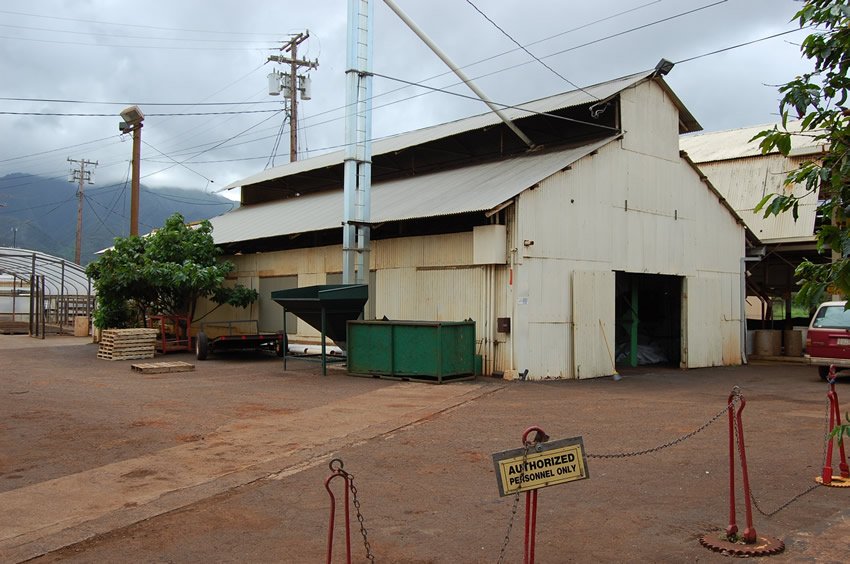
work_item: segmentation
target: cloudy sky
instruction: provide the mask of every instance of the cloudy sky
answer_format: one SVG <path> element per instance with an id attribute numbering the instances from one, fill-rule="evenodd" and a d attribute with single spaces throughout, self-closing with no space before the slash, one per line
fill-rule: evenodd
<path id="1" fill-rule="evenodd" d="M 241 0 L 148 0 L 139 3 L 116 0 L 3 0 L 0 11 L 0 196 L 8 173 L 21 172 L 63 178 L 68 172 L 67 158 L 98 161 L 93 190 L 125 182 L 129 172 L 132 140 L 118 133 L 119 110 L 137 103 L 145 113 L 141 172 L 144 184 L 214 191 L 269 166 L 282 123 L 281 100 L 268 95 L 266 75 L 276 67 L 266 61 L 289 35 L 309 30 L 310 38 L 299 47 L 299 58 L 317 59 L 320 67 L 312 73 L 313 99 L 299 104 L 299 153 L 301 159 L 339 147 L 343 141 L 346 0 Z M 773 122 L 777 119 L 777 86 L 810 68 L 799 54 L 800 31 L 703 57 L 709 53 L 797 28 L 791 17 L 802 5 L 796 0 L 553 0 L 395 0 L 398 5 L 497 103 L 516 104 L 588 85 L 651 68 L 663 57 L 679 63 L 666 79 L 707 131 Z M 482 103 L 375 77 L 373 133 L 378 138 L 486 111 Z M 374 0 L 374 72 L 468 95 L 444 66 L 381 0 Z M 531 58 L 473 7 L 475 6 L 558 74 Z M 287 129 L 272 161 L 278 165 L 289 161 Z"/>

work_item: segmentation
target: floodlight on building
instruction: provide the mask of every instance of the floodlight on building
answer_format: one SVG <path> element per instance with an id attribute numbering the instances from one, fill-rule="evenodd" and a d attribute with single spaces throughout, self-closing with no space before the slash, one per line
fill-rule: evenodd
<path id="1" fill-rule="evenodd" d="M 664 76 L 668 74 L 676 64 L 666 59 L 662 58 L 655 67 L 655 72 L 656 76 Z"/>

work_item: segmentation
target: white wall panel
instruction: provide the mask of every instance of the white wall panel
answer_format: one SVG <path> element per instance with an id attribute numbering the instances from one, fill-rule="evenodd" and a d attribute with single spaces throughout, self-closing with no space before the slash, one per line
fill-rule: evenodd
<path id="1" fill-rule="evenodd" d="M 528 379 L 571 378 L 571 323 L 543 323 L 533 322 L 528 325 L 528 345 L 517 365 L 517 370 L 520 372 L 529 369 Z"/>
<path id="2" fill-rule="evenodd" d="M 573 302 L 573 376 L 580 379 L 606 376 L 614 373 L 613 358 L 615 314 L 615 273 L 602 271 L 590 272 L 575 271 L 572 276 L 573 286 L 572 298 Z"/>
<path id="3" fill-rule="evenodd" d="M 699 165 L 700 169 L 708 176 L 713 184 L 738 212 L 754 233 L 765 242 L 777 239 L 811 237 L 814 231 L 817 203 L 817 194 L 806 191 L 802 185 L 795 185 L 791 192 L 801 198 L 798 219 L 794 220 L 793 215 L 789 213 L 765 218 L 763 212 L 754 212 L 755 207 L 767 194 L 787 193 L 784 183 L 788 171 L 797 168 L 805 158 L 786 158 L 776 154 L 759 157 L 752 157 L 705 163 Z"/>
<path id="4" fill-rule="evenodd" d="M 653 81 L 647 81 L 628 88 L 620 94 L 622 127 L 625 132 L 623 147 L 628 150 L 676 162 L 679 158 L 678 154 L 679 116 L 678 111 L 665 91 Z"/>
<path id="5" fill-rule="evenodd" d="M 740 363 L 740 329 L 739 298 L 740 292 L 733 274 L 701 273 L 696 277 L 690 277 L 686 279 L 685 287 L 687 304 L 687 367 L 692 368 Z"/>

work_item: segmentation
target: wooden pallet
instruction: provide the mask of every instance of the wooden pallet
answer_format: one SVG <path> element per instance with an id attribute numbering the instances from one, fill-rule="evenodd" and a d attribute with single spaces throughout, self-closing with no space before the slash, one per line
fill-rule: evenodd
<path id="1" fill-rule="evenodd" d="M 132 364 L 131 369 L 138 372 L 146 374 L 168 373 L 179 372 L 194 371 L 196 365 L 184 362 L 176 361 L 174 362 L 166 362 L 144 363 Z"/>
<path id="2" fill-rule="evenodd" d="M 102 353 L 98 351 L 97 358 L 101 359 L 114 361 L 119 360 L 133 360 L 154 358 L 155 354 L 154 351 L 147 352 L 143 352 L 138 352 L 118 353 L 106 352 Z"/>
<path id="3" fill-rule="evenodd" d="M 108 360 L 126 360 L 154 358 L 157 333 L 157 329 L 139 328 L 137 329 L 112 329 L 103 331 L 97 356 L 98 358 Z"/>
<path id="4" fill-rule="evenodd" d="M 135 351 L 151 349 L 155 347 L 155 343 L 151 342 L 146 343 L 134 343 L 106 344 L 102 344 L 99 348 L 100 351 L 112 351 L 116 352 L 123 351 Z"/>

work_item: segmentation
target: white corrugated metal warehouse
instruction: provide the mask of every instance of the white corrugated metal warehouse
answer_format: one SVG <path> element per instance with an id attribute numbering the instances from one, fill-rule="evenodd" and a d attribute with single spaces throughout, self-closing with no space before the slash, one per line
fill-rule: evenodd
<path id="1" fill-rule="evenodd" d="M 798 219 L 789 213 L 764 217 L 763 212 L 753 212 L 756 205 L 767 195 L 787 192 L 784 182 L 789 172 L 798 169 L 804 162 L 819 158 L 827 148 L 823 144 L 813 143 L 810 136 L 792 136 L 791 150 L 787 158 L 775 150 L 763 155 L 758 140 L 752 140 L 757 133 L 775 128 L 773 123 L 724 131 L 686 135 L 681 138 L 681 147 L 705 174 L 765 246 L 765 254 L 747 265 L 749 273 L 747 284 L 751 311 L 761 310 L 758 316 L 766 322 L 773 322 L 773 308 L 770 302 L 781 301 L 785 328 L 789 329 L 796 324 L 808 325 L 805 319 L 792 320 L 791 295 L 797 288 L 794 270 L 804 258 L 817 262 L 828 261 L 829 257 L 817 253 L 814 231 L 818 223 L 817 210 L 819 194 L 806 191 L 803 185 L 792 186 L 793 193 L 801 198 L 798 207 Z M 799 131 L 799 122 L 789 122 L 788 131 Z"/>
<path id="2" fill-rule="evenodd" d="M 701 128 L 659 75 L 645 72 L 504 110 L 538 147 L 530 151 L 491 113 L 376 141 L 373 146 L 369 317 L 445 321 L 473 319 L 485 372 L 512 376 L 527 371 L 527 378 L 586 378 L 613 374 L 615 355 L 623 362 L 662 362 L 687 368 L 741 363 L 741 258 L 745 254 L 746 226 L 690 161 L 679 154 L 679 134 Z M 218 310 L 209 317 L 259 317 L 263 330 L 282 328 L 281 309 L 270 300 L 270 291 L 341 281 L 342 265 L 342 152 L 276 167 L 230 185 L 242 187 L 242 207 L 212 220 L 215 240 L 238 267 L 234 280 L 260 291 L 260 301 L 248 312 Z M 300 320 L 290 339 L 317 342 L 319 334 Z"/>

